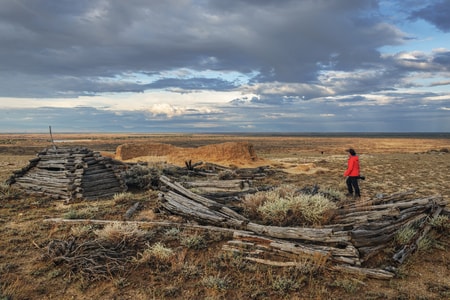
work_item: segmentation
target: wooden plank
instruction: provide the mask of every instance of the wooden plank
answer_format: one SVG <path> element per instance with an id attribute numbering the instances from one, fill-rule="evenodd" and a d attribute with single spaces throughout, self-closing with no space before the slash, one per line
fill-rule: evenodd
<path id="1" fill-rule="evenodd" d="M 345 272 L 353 274 L 365 276 L 369 278 L 379 279 L 384 280 L 388 280 L 392 279 L 395 275 L 394 273 L 380 269 L 376 269 L 362 268 L 346 265 L 338 265 L 330 267 L 332 268 L 330 269 L 338 271 L 342 272 Z"/>
<path id="2" fill-rule="evenodd" d="M 252 231 L 258 234 L 273 237 L 284 239 L 292 239 L 309 241 L 313 241 L 325 243 L 344 243 L 349 242 L 351 238 L 349 232 L 333 232 L 333 230 L 328 228 L 314 228 L 292 227 L 266 226 L 253 223 L 249 222 L 245 229 Z"/>

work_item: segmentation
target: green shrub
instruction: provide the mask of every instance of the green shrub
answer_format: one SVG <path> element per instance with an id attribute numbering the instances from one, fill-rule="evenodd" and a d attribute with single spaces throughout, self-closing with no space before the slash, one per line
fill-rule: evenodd
<path id="1" fill-rule="evenodd" d="M 277 277 L 272 283 L 272 289 L 281 295 L 289 294 L 290 292 L 294 292 L 300 289 L 302 280 L 288 278 L 284 277 Z"/>
<path id="2" fill-rule="evenodd" d="M 325 224 L 331 216 L 333 211 L 337 208 L 334 202 L 331 201 L 321 194 L 315 194 L 311 195 L 298 192 L 292 185 L 286 185 L 267 192 L 260 192 L 252 195 L 248 195 L 244 200 L 244 205 L 246 205 L 246 210 L 260 218 L 267 224 L 282 226 L 306 224 L 308 225 L 315 224 Z"/>
<path id="3" fill-rule="evenodd" d="M 8 184 L 3 182 L 4 183 L 0 183 L 0 199 L 16 199 L 21 195 L 20 190 L 16 189 L 18 188 L 13 187 Z"/>
<path id="4" fill-rule="evenodd" d="M 420 251 L 426 251 L 431 249 L 434 245 L 434 240 L 431 238 L 426 236 L 419 240 L 417 244 L 419 252 Z"/>
<path id="5" fill-rule="evenodd" d="M 126 170 L 123 176 L 126 184 L 129 188 L 148 189 L 152 186 L 156 184 L 155 182 L 158 172 L 156 169 L 150 168 L 144 165 L 135 165 Z"/>
<path id="6" fill-rule="evenodd" d="M 224 291 L 230 288 L 230 281 L 225 277 L 221 278 L 219 273 L 218 275 L 212 275 L 205 277 L 202 279 L 202 283 L 205 287 L 217 290 L 218 291 Z"/>
<path id="7" fill-rule="evenodd" d="M 336 279 L 331 285 L 332 286 L 339 287 L 344 289 L 346 293 L 351 294 L 353 294 L 357 292 L 360 288 L 360 286 L 364 284 L 364 283 L 360 281 L 355 279 L 339 278 L 340 279 Z"/>
<path id="8" fill-rule="evenodd" d="M 397 231 L 395 235 L 395 240 L 397 244 L 402 245 L 409 243 L 416 233 L 416 230 L 413 228 L 409 226 L 405 227 L 404 227 Z"/>
<path id="9" fill-rule="evenodd" d="M 205 239 L 203 236 L 196 234 L 192 235 L 184 236 L 181 240 L 181 244 L 186 247 L 190 249 L 195 249 L 197 250 L 205 248 L 207 246 L 206 243 Z"/>
<path id="10" fill-rule="evenodd" d="M 443 215 L 438 215 L 438 216 L 431 218 L 429 222 L 432 227 L 438 230 L 442 231 L 449 230 L 450 228 L 450 221 L 448 217 Z"/>
<path id="11" fill-rule="evenodd" d="M 159 262 L 169 262 L 173 255 L 174 255 L 174 251 L 172 249 L 165 246 L 162 243 L 158 242 L 150 246 L 146 249 L 141 253 L 139 253 L 136 260 L 139 264 L 146 263 L 151 262 L 149 261 L 155 260 Z"/>

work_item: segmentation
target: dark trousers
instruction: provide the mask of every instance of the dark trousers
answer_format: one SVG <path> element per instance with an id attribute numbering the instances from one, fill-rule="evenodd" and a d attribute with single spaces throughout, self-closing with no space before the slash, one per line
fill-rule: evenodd
<path id="1" fill-rule="evenodd" d="M 353 190 L 355 192 L 355 196 L 360 197 L 360 191 L 358 181 L 358 176 L 348 176 L 346 180 L 348 191 L 349 194 L 353 194 Z"/>

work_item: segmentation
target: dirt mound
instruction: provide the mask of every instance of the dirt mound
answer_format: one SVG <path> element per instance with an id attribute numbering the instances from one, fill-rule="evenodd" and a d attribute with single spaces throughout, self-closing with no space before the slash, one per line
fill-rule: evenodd
<path id="1" fill-rule="evenodd" d="M 116 154 L 115 158 L 121 160 L 128 160 L 140 157 L 155 156 L 160 157 L 169 155 L 173 153 L 178 152 L 178 149 L 183 149 L 168 144 L 156 143 L 129 143 L 118 146 L 116 150 Z"/>
<path id="2" fill-rule="evenodd" d="M 194 163 L 200 161 L 214 163 L 229 166 L 233 165 L 238 166 L 250 166 L 261 165 L 266 162 L 262 159 L 258 158 L 254 149 L 253 145 L 247 142 L 227 142 L 225 143 L 208 145 L 195 148 L 182 148 L 167 144 L 155 143 L 136 143 L 124 144 L 117 147 L 115 158 L 124 161 L 149 161 L 162 160 L 177 165 L 184 166 L 186 161 L 191 161 Z"/>

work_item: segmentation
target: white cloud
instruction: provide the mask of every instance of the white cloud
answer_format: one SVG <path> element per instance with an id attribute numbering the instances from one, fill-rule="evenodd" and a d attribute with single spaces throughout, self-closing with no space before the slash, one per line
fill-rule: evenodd
<path id="1" fill-rule="evenodd" d="M 172 105 L 163 103 L 164 104 L 155 104 L 147 110 L 151 113 L 156 116 L 157 115 L 165 115 L 170 118 L 174 116 L 177 116 L 182 115 L 186 112 L 186 108 L 177 107 Z"/>
<path id="2" fill-rule="evenodd" d="M 188 115 L 197 114 L 211 114 L 218 113 L 222 112 L 218 109 L 202 106 L 198 107 L 178 106 L 173 105 L 165 103 L 158 103 L 160 104 L 155 104 L 148 108 L 147 112 L 151 113 L 153 116 L 164 115 L 169 118 L 172 118 L 176 116 Z"/>

